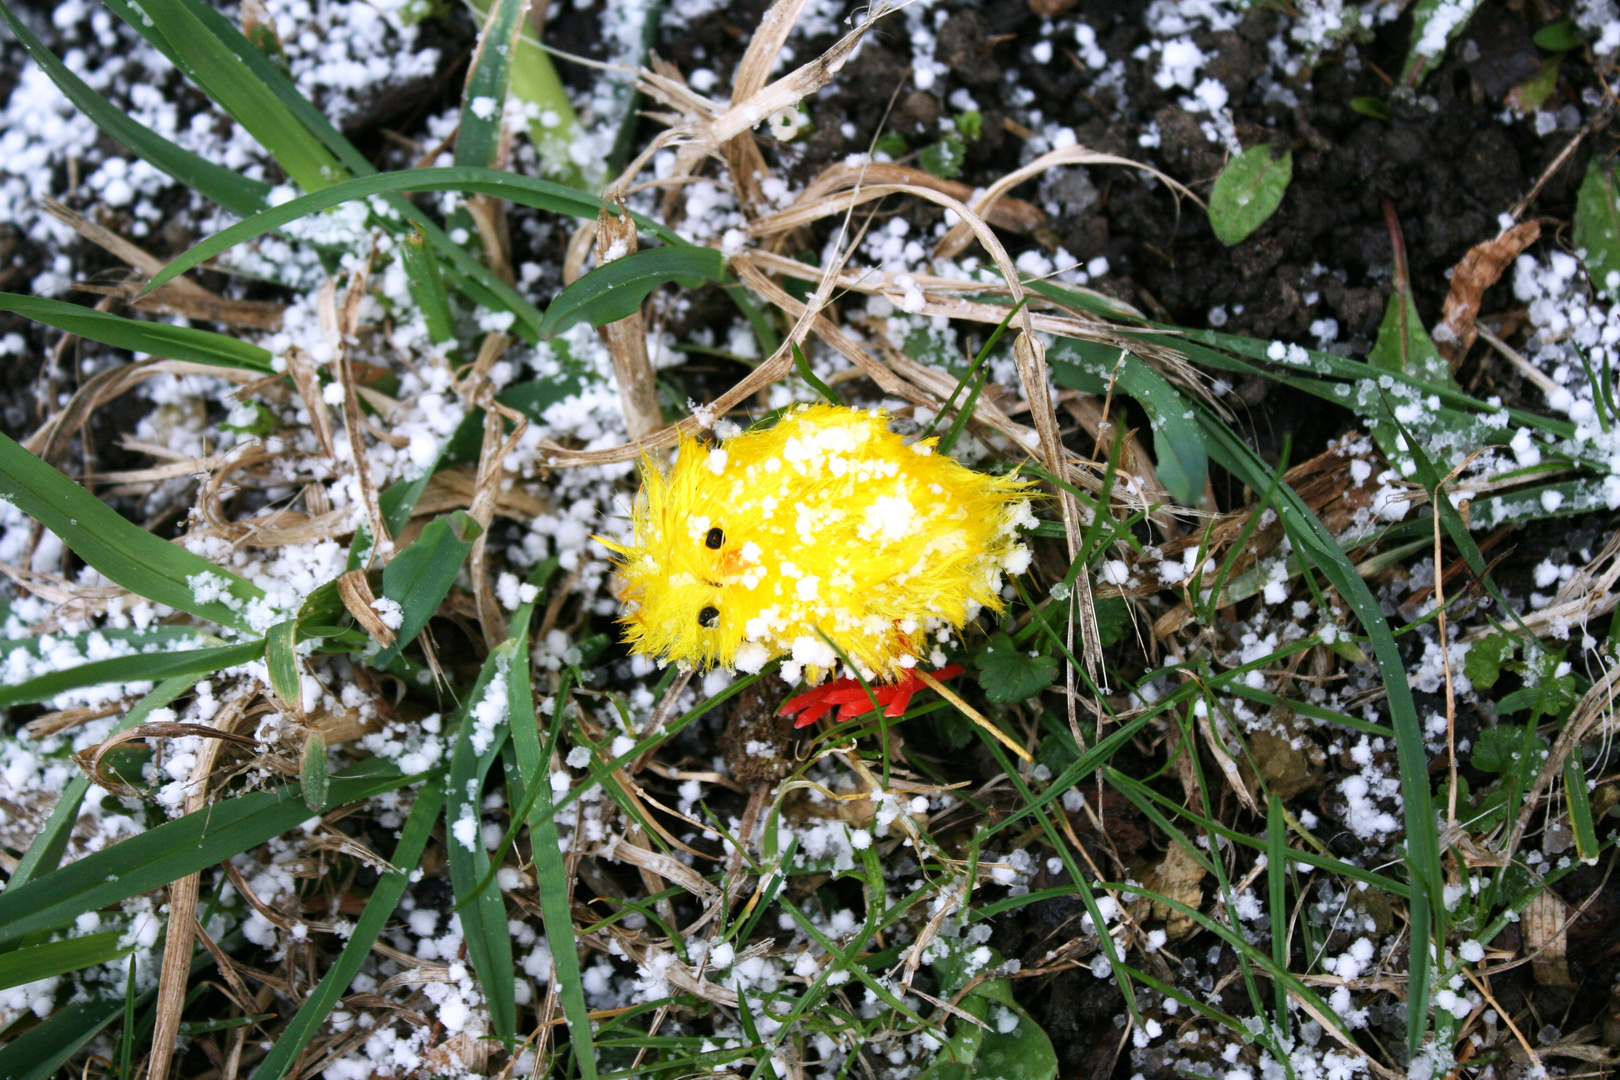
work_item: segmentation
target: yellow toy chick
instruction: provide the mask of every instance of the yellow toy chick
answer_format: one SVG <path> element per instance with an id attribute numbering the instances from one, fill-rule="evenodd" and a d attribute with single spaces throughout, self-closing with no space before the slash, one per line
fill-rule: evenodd
<path id="1" fill-rule="evenodd" d="M 867 680 L 916 684 L 910 675 L 920 662 L 944 663 L 938 644 L 985 608 L 1000 611 L 1002 574 L 1023 573 L 1031 558 L 1018 533 L 1035 524 L 1026 481 L 978 473 L 935 451 L 936 438 L 909 444 L 889 429 L 886 413 L 819 404 L 793 408 L 770 428 L 737 434 L 712 447 L 683 438 L 675 464 L 666 472 L 646 460 L 629 543 L 602 541 L 619 555 L 626 640 L 634 652 L 703 668 L 717 664 L 752 674 L 780 656 L 785 680 L 816 683 L 839 662 L 833 641 Z"/>

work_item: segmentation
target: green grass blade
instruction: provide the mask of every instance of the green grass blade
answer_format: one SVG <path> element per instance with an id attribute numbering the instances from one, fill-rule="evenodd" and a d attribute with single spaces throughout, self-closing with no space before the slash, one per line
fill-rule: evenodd
<path id="1" fill-rule="evenodd" d="M 596 268 L 562 290 L 547 309 L 539 331 L 543 338 L 553 337 L 584 320 L 597 327 L 623 319 L 639 310 L 642 302 L 651 291 L 672 280 L 689 288 L 725 280 L 725 258 L 717 249 L 688 246 L 668 246 L 633 252 Z"/>
<path id="2" fill-rule="evenodd" d="M 0 1049 L 0 1080 L 52 1080 L 58 1076 L 58 1069 L 122 1013 L 125 997 L 121 994 L 70 1003 L 52 1014 L 47 1020 L 25 1032 Z"/>
<path id="3" fill-rule="evenodd" d="M 1183 503 L 1195 505 L 1203 495 L 1207 471 L 1207 454 L 1202 433 L 1184 398 L 1163 376 L 1133 355 L 1099 343 L 1060 338 L 1047 352 L 1058 385 L 1095 393 L 1106 391 L 1111 382 L 1115 391 L 1131 397 L 1147 412 L 1152 422 L 1156 471 L 1159 481 L 1170 494 Z"/>
<path id="4" fill-rule="evenodd" d="M 443 601 L 482 530 L 476 521 L 464 511 L 459 510 L 428 523 L 416 540 L 391 560 L 383 572 L 383 596 L 401 606 L 402 617 L 395 644 L 379 653 L 374 663 L 379 669 L 387 666 L 422 630 Z"/>
<path id="5" fill-rule="evenodd" d="M 307 191 L 318 190 L 347 175 L 335 157 L 248 66 L 202 23 L 193 9 L 177 0 L 142 0 L 139 11 L 166 40 L 182 71 L 269 152 L 295 182 Z"/>
<path id="6" fill-rule="evenodd" d="M 401 171 L 346 180 L 271 208 L 234 225 L 197 244 L 164 267 L 144 289 L 146 293 L 237 244 L 250 240 L 308 215 L 360 198 L 405 192 L 458 191 L 471 194 L 484 194 L 535 208 L 580 218 L 596 219 L 603 206 L 599 201 L 572 188 L 542 180 L 488 169 L 448 167 Z M 675 245 L 683 242 L 668 229 L 636 216 L 637 224 Z M 423 227 L 432 240 L 435 231 Z M 476 261 L 462 253 L 476 267 Z"/>
<path id="7" fill-rule="evenodd" d="M 15 685 L 0 687 L 0 708 L 18 704 L 45 701 L 67 690 L 116 682 L 125 683 L 189 677 L 195 678 L 260 658 L 265 653 L 262 639 L 228 646 L 175 652 L 142 653 L 92 662 L 45 674 Z"/>
<path id="8" fill-rule="evenodd" d="M 454 165 L 488 167 L 494 164 L 499 146 L 513 56 L 528 0 L 495 0 L 488 11 L 464 88 L 454 156 Z"/>
<path id="9" fill-rule="evenodd" d="M 252 1080 L 282 1080 L 355 978 L 379 935 L 396 908 L 420 859 L 445 796 L 441 785 L 430 780 L 419 793 L 391 858 L 392 869 L 381 875 L 339 956 L 278 1038 L 252 1076 Z"/>
<path id="10" fill-rule="evenodd" d="M 1565 792 L 1570 814 L 1571 828 L 1578 857 L 1584 864 L 1596 864 L 1601 847 L 1595 831 L 1592 809 L 1582 757 L 1581 747 L 1578 743 L 1571 750 L 1563 765 L 1563 776 Z"/>
<path id="11" fill-rule="evenodd" d="M 1271 931 L 1272 960 L 1277 970 L 1289 970 L 1289 922 L 1285 890 L 1288 867 L 1286 831 L 1282 801 L 1273 794 L 1268 802 L 1266 857 L 1266 870 L 1268 890 L 1268 909 Z M 1276 1027 L 1284 1040 L 1290 1037 L 1290 1019 L 1286 987 L 1281 982 L 1274 982 Z"/>
<path id="12" fill-rule="evenodd" d="M 65 851 L 78 817 L 79 808 L 90 786 L 89 779 L 81 774 L 74 777 L 63 790 L 45 824 L 30 844 L 7 883 L 8 889 L 17 889 L 40 875 L 56 870 Z M 109 734 L 120 732 L 143 722 L 152 711 L 168 704 L 187 691 L 196 681 L 196 676 L 177 676 L 165 680 L 146 695 L 117 723 Z"/>
<path id="13" fill-rule="evenodd" d="M 495 700 L 504 707 L 507 688 L 502 669 L 513 666 L 515 640 L 509 640 L 490 653 L 460 710 L 458 732 L 449 768 L 445 815 L 448 862 L 469 957 L 488 1002 L 492 1026 L 497 1037 L 508 1040 L 516 1038 L 515 970 L 505 904 L 498 887 L 483 887 L 492 863 L 484 844 L 481 812 L 482 794 L 487 774 L 508 734 L 510 726 L 503 721 L 497 730 L 482 729 L 489 741 L 481 753 L 473 743 L 474 730 L 480 726 L 479 715 Z"/>
<path id="14" fill-rule="evenodd" d="M 127 318 L 71 303 L 10 293 L 0 293 L 0 311 L 8 311 L 102 344 L 186 362 L 272 374 L 276 373 L 268 350 L 233 337 L 204 330 Z"/>
<path id="15" fill-rule="evenodd" d="M 70 635 L 50 635 L 0 640 L 0 660 L 4 660 L 19 650 L 25 650 L 37 657 L 43 656 L 42 647 L 48 641 L 55 646 L 70 646 L 82 654 L 99 644 L 95 639 L 126 644 L 136 648 L 152 645 L 160 645 L 167 648 L 194 647 L 220 644 L 222 640 L 192 627 L 157 625 L 144 628 L 107 628 Z"/>
<path id="16" fill-rule="evenodd" d="M 577 115 L 551 59 L 535 35 L 534 27 L 525 20 L 514 51 L 509 79 L 510 94 L 525 104 L 537 106 L 540 113 L 528 122 L 530 138 L 543 164 L 543 174 L 581 189 L 592 187 L 581 168 L 570 156 L 570 149 L 578 133 Z M 487 15 L 490 0 L 470 0 L 472 8 L 481 15 Z M 595 172 L 603 172 L 603 165 L 596 165 Z"/>
<path id="17" fill-rule="evenodd" d="M 272 791 L 254 792 L 230 798 L 113 845 L 16 888 L 0 892 L 0 943 L 69 923 L 79 915 L 152 890 L 236 856 L 307 820 L 311 813 L 302 801 L 299 786 L 293 783 Z M 387 764 L 370 760 L 332 779 L 329 806 L 341 805 L 399 787 L 413 780 Z"/>
<path id="18" fill-rule="evenodd" d="M 58 1070 L 75 1054 L 122 1014 L 133 1016 L 134 1010 L 155 998 L 156 986 L 142 994 L 105 994 L 68 1004 L 0 1049 L 0 1080 L 60 1080 Z M 204 954 L 193 961 L 190 973 L 194 976 L 213 960 Z M 132 1076 L 131 1069 L 125 1068 L 120 1075 Z"/>
<path id="19" fill-rule="evenodd" d="M 576 934 L 572 918 L 572 897 L 553 813 L 553 797 L 550 780 L 550 761 L 566 721 L 564 704 L 559 694 L 546 744 L 542 747 L 530 678 L 528 620 L 513 618 L 516 628 L 514 660 L 508 672 L 508 702 L 513 744 L 529 807 L 527 822 L 546 936 L 551 948 L 557 987 L 582 1080 L 596 1080 L 596 1061 L 591 1024 L 581 982 Z"/>
<path id="20" fill-rule="evenodd" d="M 1279 515 L 1295 548 L 1312 559 L 1354 611 L 1370 641 L 1385 686 L 1400 773 L 1408 864 L 1413 883 L 1408 902 L 1413 929 L 1409 950 L 1408 1047 L 1415 1055 L 1426 1036 L 1431 973 L 1430 942 L 1444 944 L 1446 917 L 1438 831 L 1428 779 L 1428 761 L 1423 738 L 1423 729 L 1397 643 L 1372 591 L 1323 524 L 1286 482 L 1277 488 Z M 1219 463 L 1253 490 L 1263 490 L 1270 480 L 1270 469 L 1225 424 L 1199 406 L 1208 444 Z"/>
<path id="21" fill-rule="evenodd" d="M 120 948 L 121 931 L 114 930 L 21 948 L 0 954 L 0 990 L 119 959 L 133 951 L 133 946 Z"/>
<path id="22" fill-rule="evenodd" d="M 106 100 L 73 72 L 0 0 L 0 14 L 25 49 L 57 87 L 109 137 L 158 169 L 234 213 L 245 216 L 265 208 L 271 185 L 247 178 L 187 151 L 131 118 L 126 111 Z"/>
<path id="23" fill-rule="evenodd" d="M 148 599 L 203 618 L 250 632 L 252 627 L 244 612 L 249 603 L 264 598 L 263 590 L 230 571 L 140 528 L 8 437 L 0 433 L 0 495 L 56 534 L 69 548 L 107 578 Z M 199 585 L 208 593 L 218 592 L 218 598 L 199 599 Z"/>
<path id="24" fill-rule="evenodd" d="M 443 280 L 436 255 L 432 249 L 425 233 L 419 227 L 402 238 L 400 249 L 407 274 L 410 294 L 423 316 L 431 343 L 440 344 L 453 340 L 454 335 L 453 323 Z"/>

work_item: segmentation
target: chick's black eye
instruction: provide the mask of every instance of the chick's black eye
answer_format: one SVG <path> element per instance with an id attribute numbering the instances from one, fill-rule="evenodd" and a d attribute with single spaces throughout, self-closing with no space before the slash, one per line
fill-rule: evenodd
<path id="1" fill-rule="evenodd" d="M 724 534 L 722 529 L 718 527 L 713 527 L 707 532 L 705 544 L 710 549 L 718 549 L 724 544 Z"/>
<path id="2" fill-rule="evenodd" d="M 718 609 L 712 606 L 706 606 L 698 613 L 698 620 L 700 625 L 706 628 L 712 628 L 717 622 L 719 615 Z"/>

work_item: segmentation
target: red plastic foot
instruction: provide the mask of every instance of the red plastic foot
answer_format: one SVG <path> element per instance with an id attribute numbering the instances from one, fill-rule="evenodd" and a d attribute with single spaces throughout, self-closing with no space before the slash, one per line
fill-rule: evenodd
<path id="1" fill-rule="evenodd" d="M 854 678 L 840 678 L 792 698 L 779 709 L 779 716 L 797 716 L 794 727 L 801 728 L 812 724 L 835 708 L 839 709 L 838 719 L 844 722 L 872 711 L 871 702 L 874 697 L 886 716 L 891 718 L 903 715 L 915 693 L 925 688 L 925 683 L 915 676 L 909 676 L 897 683 L 876 685 L 870 684 L 871 694 Z M 933 678 L 942 681 L 962 673 L 964 669 L 960 664 L 952 664 L 931 673 Z"/>

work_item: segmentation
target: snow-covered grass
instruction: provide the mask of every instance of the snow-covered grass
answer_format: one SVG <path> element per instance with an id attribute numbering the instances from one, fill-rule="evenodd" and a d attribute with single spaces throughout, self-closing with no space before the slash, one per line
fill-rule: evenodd
<path id="1" fill-rule="evenodd" d="M 1620 501 L 1619 306 L 1591 287 L 1602 234 L 1576 256 L 1530 248 L 1506 272 L 1525 319 L 1496 349 L 1531 388 L 1481 399 L 1454 381 L 1397 273 L 1386 332 L 1360 357 L 1322 320 L 1317 349 L 1208 330 L 1158 327 L 1108 295 L 1111 261 L 1032 243 L 1042 217 L 1092 205 L 1105 170 L 1172 200 L 1172 179 L 1084 149 L 1026 85 L 957 85 L 961 30 L 947 2 L 861 9 L 815 0 L 730 76 L 736 57 L 684 56 L 686 80 L 614 69 L 563 92 L 511 3 L 492 2 L 461 101 L 413 117 L 373 166 L 342 133 L 392 92 L 455 72 L 429 29 L 470 25 L 426 4 L 250 3 L 226 20 L 192 0 L 95 7 L 69 0 L 45 24 L 11 13 L 62 53 L 61 83 L 20 55 L 0 141 L 0 203 L 34 260 L 0 306 L 79 337 L 75 353 L 41 331 L 0 336 L 0 355 L 40 360 L 41 409 L 0 446 L 0 563 L 9 581 L 0 649 L 0 1076 L 97 1071 L 129 1077 L 807 1076 L 1071 1075 L 1106 1042 L 1121 1076 L 1443 1076 L 1518 1052 L 1534 1070 L 1557 1037 L 1501 1010 L 1489 980 L 1547 939 L 1505 932 L 1608 850 L 1607 746 L 1620 546 L 1604 537 Z M 681 431 L 723 441 L 762 413 L 824 396 L 890 410 L 898 429 L 983 470 L 1021 470 L 1048 492 L 1001 594 L 1008 609 L 957 632 L 936 618 L 934 651 L 969 668 L 947 697 L 921 692 L 903 719 L 866 716 L 794 731 L 774 714 L 792 692 L 761 646 L 737 672 L 660 663 L 620 644 L 620 583 L 601 537 L 625 538 L 641 460 L 660 461 Z M 1024 139 L 1015 159 L 957 188 L 876 147 L 794 180 L 816 113 L 879 18 L 904 28 L 911 90 L 946 100 L 928 147 L 968 137 L 995 95 Z M 1092 92 L 1124 110 L 1128 70 L 1177 100 L 1213 146 L 1241 150 L 1227 92 L 1208 72 L 1244 3 L 1152 3 L 1136 51 L 1113 57 L 1087 18 L 1054 5 L 1019 55 L 1086 71 Z M 1234 383 L 1274 377 L 1344 409 L 1349 427 L 1306 461 L 1266 461 L 1234 424 Z M 1348 49 L 1394 15 L 1390 6 L 1308 2 L 1267 40 L 1255 97 L 1282 106 L 1326 48 Z M 163 260 L 234 221 L 328 189 L 352 197 L 229 249 L 206 275 L 131 301 Z M 726 14 L 710 0 L 588 8 L 610 63 L 635 66 L 651 29 L 673 34 Z M 91 259 L 86 239 L 139 271 L 99 313 L 65 302 Z M 1426 5 L 1412 54 L 1436 63 L 1474 5 Z M 1495 564 L 1506 524 L 1555 530 L 1529 567 Z M 985 189 L 1024 166 L 1040 201 L 987 204 Z M 626 126 L 632 84 L 678 139 Z M 1578 23 L 1603 52 L 1620 23 L 1585 4 Z M 544 308 L 598 315 L 541 339 Z M 73 81 L 107 100 L 100 133 Z M 1150 119 L 1126 141 L 1147 152 L 1160 138 Z M 87 218 L 45 212 L 47 196 L 67 197 Z"/>

